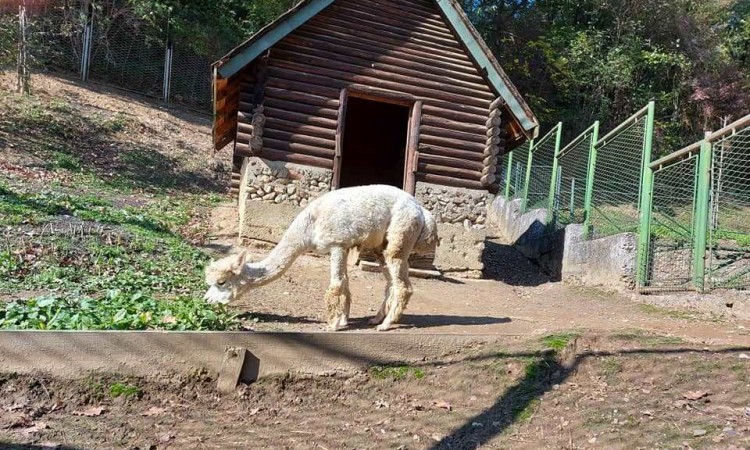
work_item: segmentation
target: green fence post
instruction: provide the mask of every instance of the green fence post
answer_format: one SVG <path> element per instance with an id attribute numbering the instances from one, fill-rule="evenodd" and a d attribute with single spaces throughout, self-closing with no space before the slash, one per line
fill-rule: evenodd
<path id="1" fill-rule="evenodd" d="M 641 190 L 639 196 L 639 222 L 637 256 L 637 277 L 638 287 L 645 287 L 648 281 L 648 266 L 650 239 L 650 228 L 652 212 L 654 176 L 653 170 L 650 168 L 654 126 L 654 101 L 648 103 L 648 105 L 642 156 Z"/>
<path id="2" fill-rule="evenodd" d="M 534 141 L 532 140 L 530 143 L 528 152 L 526 172 L 524 182 L 523 193 L 521 206 L 521 210 L 524 214 L 527 210 L 526 208 L 527 204 L 528 192 L 531 173 L 531 168 L 533 160 Z"/>
<path id="3" fill-rule="evenodd" d="M 706 255 L 709 213 L 710 205 L 711 181 L 712 144 L 705 138 L 701 145 L 700 153 L 698 161 L 698 172 L 696 190 L 696 202 L 693 231 L 694 230 L 693 268 L 694 272 L 693 276 L 695 288 L 700 292 L 705 292 Z"/>
<path id="4" fill-rule="evenodd" d="M 555 210 L 554 206 L 556 194 L 556 190 L 558 183 L 558 177 L 559 163 L 558 159 L 561 142 L 561 138 L 562 122 L 558 122 L 557 127 L 555 148 L 554 151 L 552 171 L 550 185 L 548 204 L 547 225 L 550 225 L 556 218 Z"/>
<path id="5" fill-rule="evenodd" d="M 512 180 L 512 173 L 513 155 L 513 151 L 508 153 L 508 156 L 506 174 L 505 197 L 506 200 L 509 201 L 511 200 L 510 195 L 510 188 Z"/>
<path id="6" fill-rule="evenodd" d="M 589 153 L 587 174 L 585 190 L 584 207 L 584 236 L 587 240 L 590 236 L 591 230 L 591 217 L 593 196 L 593 192 L 595 172 L 595 168 L 597 153 L 596 144 L 599 137 L 599 121 L 595 121 L 593 127 Z"/>

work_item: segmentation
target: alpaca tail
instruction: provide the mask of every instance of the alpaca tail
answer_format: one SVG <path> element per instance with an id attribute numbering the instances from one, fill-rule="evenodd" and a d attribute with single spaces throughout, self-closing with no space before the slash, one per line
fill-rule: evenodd
<path id="1" fill-rule="evenodd" d="M 426 208 L 422 207 L 424 222 L 420 235 L 415 246 L 415 252 L 422 254 L 432 254 L 435 252 L 439 239 L 437 229 L 437 224 L 435 219 L 433 216 Z"/>

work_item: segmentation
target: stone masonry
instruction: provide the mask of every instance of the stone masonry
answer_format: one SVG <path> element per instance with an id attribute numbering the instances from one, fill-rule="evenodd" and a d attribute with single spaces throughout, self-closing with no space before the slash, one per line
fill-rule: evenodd
<path id="1" fill-rule="evenodd" d="M 329 191 L 333 173 L 328 170 L 252 157 L 244 160 L 239 196 L 240 237 L 247 241 L 277 243 L 291 222 L 309 202 Z M 435 266 L 442 271 L 470 277 L 480 277 L 483 270 L 482 256 L 486 236 L 487 206 L 491 204 L 494 196 L 485 191 L 449 187 L 418 182 L 415 195 L 419 202 L 432 212 L 439 224 L 440 242 L 436 253 Z"/>

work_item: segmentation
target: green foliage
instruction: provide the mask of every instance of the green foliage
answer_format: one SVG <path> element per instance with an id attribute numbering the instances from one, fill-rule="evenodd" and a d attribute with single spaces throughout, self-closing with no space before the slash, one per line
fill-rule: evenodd
<path id="1" fill-rule="evenodd" d="M 567 137 L 573 137 L 598 118 L 605 130 L 615 125 L 651 100 L 657 101 L 657 154 L 671 151 L 682 144 L 701 139 L 704 129 L 719 129 L 725 116 L 739 118 L 750 110 L 750 8 L 746 1 L 694 0 L 638 0 L 624 3 L 618 0 L 552 0 L 537 2 L 522 0 L 464 0 L 463 4 L 470 17 L 543 123 L 551 124 L 563 119 Z"/>
<path id="2" fill-rule="evenodd" d="M 118 205 L 116 192 L 99 191 L 99 197 L 88 193 L 96 189 L 84 184 L 79 187 L 79 195 L 57 190 L 27 192 L 0 182 L 0 225 L 11 225 L 18 234 L 18 238 L 8 240 L 0 250 L 0 292 L 13 293 L 24 290 L 43 291 L 49 294 L 2 304 L 0 308 L 0 328 L 19 329 L 127 329 L 216 330 L 236 329 L 239 321 L 222 307 L 210 306 L 198 299 L 204 291 L 202 268 L 208 258 L 203 252 L 186 241 L 179 232 L 195 215 L 195 205 L 212 201 L 204 196 L 154 197 L 143 205 L 136 207 Z M 40 225 L 27 235 L 17 225 Z"/>
<path id="3" fill-rule="evenodd" d="M 140 330 L 151 329 L 174 330 L 228 330 L 238 327 L 234 316 L 221 307 L 211 306 L 202 301 L 188 298 L 180 298 L 173 300 L 159 300 L 144 294 L 125 294 L 117 289 L 96 298 L 72 295 L 64 296 L 50 295 L 24 300 L 12 301 L 0 307 L 0 329 L 75 330 Z"/>
<path id="4" fill-rule="evenodd" d="M 194 0 L 127 0 L 137 17 L 144 19 L 154 27 L 160 35 L 165 35 L 167 30 L 175 38 L 187 43 L 199 54 L 210 55 L 220 51 L 227 51 L 235 45 L 247 38 L 275 19 L 295 4 L 295 0 L 256 0 L 252 1 L 228 0 L 206 1 Z"/>
<path id="5" fill-rule="evenodd" d="M 133 398 L 138 398 L 143 394 L 138 386 L 118 382 L 111 385 L 109 389 L 109 393 L 110 397 L 115 398 L 120 397 L 124 397 L 128 399 Z"/>
<path id="6" fill-rule="evenodd" d="M 542 342 L 544 346 L 555 351 L 560 351 L 564 349 L 571 340 L 579 336 L 579 333 L 568 332 L 566 333 L 562 333 L 549 335 L 543 338 Z"/>
<path id="7" fill-rule="evenodd" d="M 370 374 L 373 378 L 383 380 L 391 380 L 396 381 L 405 379 L 410 372 L 415 379 L 422 379 L 426 375 L 423 369 L 411 367 L 407 365 L 402 365 L 398 366 L 375 366 L 370 369 Z"/>

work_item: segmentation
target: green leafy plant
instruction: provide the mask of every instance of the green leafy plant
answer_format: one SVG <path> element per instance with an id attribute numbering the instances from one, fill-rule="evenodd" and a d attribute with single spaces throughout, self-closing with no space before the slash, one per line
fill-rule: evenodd
<path id="1" fill-rule="evenodd" d="M 111 385 L 109 389 L 109 393 L 110 397 L 115 398 L 119 397 L 130 398 L 136 398 L 141 397 L 142 393 L 139 387 L 132 385 L 118 382 Z"/>
<path id="2" fill-rule="evenodd" d="M 239 323 L 235 315 L 227 311 L 221 306 L 211 306 L 200 300 L 185 298 L 170 300 L 158 300 L 140 293 L 126 295 L 116 289 L 101 297 L 93 298 L 85 296 L 77 297 L 45 296 L 10 302 L 0 307 L 0 329 L 72 330 L 140 330 L 151 329 L 174 330 L 230 330 L 238 328 Z"/>

